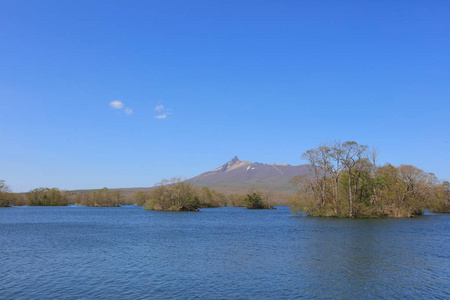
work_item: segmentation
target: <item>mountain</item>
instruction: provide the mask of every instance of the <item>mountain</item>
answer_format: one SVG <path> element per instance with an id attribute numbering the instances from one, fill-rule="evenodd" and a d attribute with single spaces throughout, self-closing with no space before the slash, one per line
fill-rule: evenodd
<path id="1" fill-rule="evenodd" d="M 195 186 L 217 188 L 251 188 L 249 187 L 263 188 L 268 190 L 289 191 L 294 190 L 294 186 L 289 182 L 294 176 L 308 174 L 309 172 L 307 165 L 294 166 L 287 164 L 274 164 L 254 163 L 247 161 L 240 161 L 237 156 L 223 165 L 211 171 L 206 172 L 187 180 L 190 183 Z"/>

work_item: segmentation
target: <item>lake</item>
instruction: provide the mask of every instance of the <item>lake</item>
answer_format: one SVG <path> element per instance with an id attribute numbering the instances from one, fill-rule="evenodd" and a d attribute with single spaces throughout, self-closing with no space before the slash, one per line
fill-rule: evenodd
<path id="1" fill-rule="evenodd" d="M 450 216 L 433 214 L 410 219 L 363 219 L 359 220 L 293 217 L 286 206 L 273 210 L 248 210 L 244 208 L 221 208 L 203 209 L 199 212 L 165 212 L 147 211 L 135 206 L 115 208 L 61 207 L 17 207 L 0 209 L 0 299 L 287 299 L 310 298 L 450 298 Z"/>

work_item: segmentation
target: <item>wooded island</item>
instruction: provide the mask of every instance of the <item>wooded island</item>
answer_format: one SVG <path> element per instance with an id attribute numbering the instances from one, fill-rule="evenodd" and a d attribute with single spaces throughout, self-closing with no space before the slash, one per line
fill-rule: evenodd
<path id="1" fill-rule="evenodd" d="M 440 182 L 434 174 L 425 172 L 418 168 L 411 165 L 401 165 L 397 167 L 387 164 L 381 166 L 377 164 L 377 154 L 376 150 L 369 151 L 367 146 L 352 141 L 338 142 L 324 143 L 317 148 L 306 151 L 301 157 L 309 163 L 311 174 L 294 177 L 292 182 L 298 186 L 299 191 L 297 195 L 291 202 L 291 206 L 294 213 L 301 211 L 311 216 L 344 217 L 409 217 L 422 214 L 426 209 L 436 212 L 450 213 L 450 185 L 448 181 Z"/>

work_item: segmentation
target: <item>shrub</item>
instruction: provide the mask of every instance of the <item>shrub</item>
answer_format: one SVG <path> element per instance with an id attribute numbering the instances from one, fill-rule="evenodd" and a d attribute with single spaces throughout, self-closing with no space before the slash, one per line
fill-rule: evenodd
<path id="1" fill-rule="evenodd" d="M 173 178 L 170 180 L 164 180 L 158 184 L 158 187 L 151 192 L 150 199 L 144 203 L 144 208 L 150 210 L 186 211 L 198 211 L 198 209 L 201 205 L 199 199 L 196 189 L 189 184 L 181 181 L 181 178 Z"/>
<path id="2" fill-rule="evenodd" d="M 274 207 L 270 205 L 269 205 L 263 201 L 261 194 L 258 192 L 254 192 L 246 195 L 245 202 L 245 206 L 249 209 L 273 209 Z"/>

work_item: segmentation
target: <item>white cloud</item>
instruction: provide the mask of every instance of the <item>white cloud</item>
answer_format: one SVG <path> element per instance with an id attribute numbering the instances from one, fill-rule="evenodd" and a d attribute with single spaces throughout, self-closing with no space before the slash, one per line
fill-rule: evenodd
<path id="1" fill-rule="evenodd" d="M 131 115 L 133 113 L 133 109 L 129 108 L 125 108 L 124 110 L 126 115 Z"/>
<path id="2" fill-rule="evenodd" d="M 131 115 L 133 113 L 133 109 L 126 107 L 124 107 L 124 103 L 123 102 L 119 100 L 114 100 L 116 101 L 112 101 L 109 103 L 110 107 L 111 107 L 118 110 L 123 110 L 126 115 Z"/>
<path id="3" fill-rule="evenodd" d="M 173 111 L 169 108 L 166 108 L 164 105 L 160 104 L 156 106 L 155 105 L 154 109 L 157 113 L 155 117 L 157 119 L 166 119 L 172 112 Z"/>
<path id="4" fill-rule="evenodd" d="M 110 102 L 110 107 L 117 109 L 122 109 L 124 105 L 121 101 L 117 100 Z"/>

